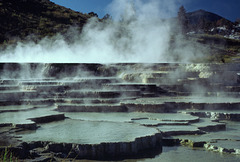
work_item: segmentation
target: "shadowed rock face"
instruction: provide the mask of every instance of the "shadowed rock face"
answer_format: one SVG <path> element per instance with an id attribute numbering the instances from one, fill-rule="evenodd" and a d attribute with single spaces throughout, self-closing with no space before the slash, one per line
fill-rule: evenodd
<path id="1" fill-rule="evenodd" d="M 55 160 L 59 160 L 68 158 L 104 160 L 111 160 L 131 158 L 149 158 L 161 153 L 163 146 L 169 146 L 180 145 L 203 148 L 214 151 L 225 152 L 232 154 L 239 154 L 238 148 L 229 141 L 240 141 L 240 137 L 237 133 L 240 111 L 240 102 L 238 98 L 240 93 L 239 76 L 240 66 L 236 64 L 111 64 L 107 65 L 97 64 L 31 64 L 1 63 L 0 68 L 0 130 L 1 134 L 0 143 L 4 146 L 12 145 L 11 151 L 21 159 L 32 158 L 40 161 L 51 153 Z M 224 139 L 229 144 L 226 149 L 222 144 Z M 235 129 L 228 129 L 233 124 L 228 122 L 236 123 Z"/>

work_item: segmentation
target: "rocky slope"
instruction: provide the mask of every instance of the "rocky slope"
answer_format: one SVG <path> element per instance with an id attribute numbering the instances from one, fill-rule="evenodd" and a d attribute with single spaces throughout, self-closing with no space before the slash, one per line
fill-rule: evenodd
<path id="1" fill-rule="evenodd" d="M 0 0 L 0 21 L 1 19 L 0 28 L 0 43 L 7 42 L 15 37 L 22 39 L 28 36 L 33 35 L 37 38 L 42 38 L 46 36 L 51 36 L 57 33 L 64 33 L 70 26 L 75 25 L 81 29 L 91 15 L 79 13 L 67 8 L 57 5 L 52 2 L 48 0 Z"/>

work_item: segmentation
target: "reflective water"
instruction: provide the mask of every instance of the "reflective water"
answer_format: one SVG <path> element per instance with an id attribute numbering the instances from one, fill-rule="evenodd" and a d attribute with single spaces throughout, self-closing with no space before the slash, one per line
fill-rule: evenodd
<path id="1" fill-rule="evenodd" d="M 214 141 L 213 145 L 214 145 L 226 148 L 231 149 L 235 148 L 240 149 L 240 123 L 238 122 L 224 121 L 220 121 L 226 123 L 226 131 L 224 131 L 212 132 L 201 135 L 197 135 L 193 136 L 189 135 L 181 136 L 176 136 L 176 138 L 185 139 L 189 139 L 195 141 Z"/>
<path id="2" fill-rule="evenodd" d="M 122 113 L 89 113 L 85 112 L 87 113 L 65 113 L 65 116 L 74 119 L 78 119 L 96 121 L 107 121 L 126 122 L 131 121 L 131 119 L 145 118 L 154 120 L 163 121 L 186 121 L 195 120 L 199 118 L 188 114 L 176 113 L 146 113 L 140 112 Z"/>
<path id="3" fill-rule="evenodd" d="M 207 151 L 203 149 L 194 149 L 187 147 L 179 146 L 181 147 L 163 147 L 163 153 L 153 159 L 149 159 L 135 160 L 135 162 L 194 162 L 236 162 L 240 161 L 240 156 L 231 155 L 227 154 L 221 154 Z M 134 161 L 128 160 L 125 161 L 128 162 L 132 162 Z"/>
<path id="4" fill-rule="evenodd" d="M 40 106 L 40 107 L 32 109 L 29 109 L 28 111 L 24 111 L 10 112 L 0 113 L 0 123 L 11 123 L 16 124 L 31 123 L 31 121 L 27 119 L 32 118 L 44 116 L 59 114 L 58 112 L 52 110 L 55 108 L 53 107 Z M 8 110 L 14 110 L 18 109 L 18 106 L 10 106 L 9 105 Z M 19 106 L 19 110 L 24 109 L 24 108 L 24 106 Z M 26 106 L 25 108 L 28 109 L 29 107 L 30 106 Z M 2 107 L 0 107 L 0 110 L 2 110 Z M 3 106 L 3 110 L 7 110 L 4 108 Z M 32 108 L 33 108 L 33 106 L 31 107 Z"/>
<path id="5" fill-rule="evenodd" d="M 180 147 L 174 146 L 176 147 L 163 147 L 162 153 L 154 158 L 149 159 L 129 159 L 117 162 L 239 162 L 240 160 L 240 156 L 231 155 L 229 154 L 221 154 L 213 152 L 206 151 L 203 149 L 194 149 L 187 147 L 180 146 Z M 97 162 L 99 161 L 89 160 L 79 160 L 79 162 Z"/>
<path id="6" fill-rule="evenodd" d="M 159 132 L 154 128 L 150 128 L 130 123 L 108 122 L 86 121 L 68 119 L 64 121 L 44 124 L 40 126 L 42 127 L 31 133 L 22 135 L 22 139 L 25 141 L 50 141 L 60 143 L 67 143 L 88 144 L 97 144 L 105 142 L 123 142 L 134 141 L 135 138 L 145 136 L 152 135 Z"/>

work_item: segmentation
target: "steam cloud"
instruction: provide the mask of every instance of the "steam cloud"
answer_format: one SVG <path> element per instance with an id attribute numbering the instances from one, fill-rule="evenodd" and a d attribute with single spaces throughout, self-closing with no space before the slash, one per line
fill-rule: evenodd
<path id="1" fill-rule="evenodd" d="M 66 35 L 74 40 L 70 42 L 65 41 L 64 36 L 58 35 L 53 38 L 45 38 L 38 42 L 37 44 L 33 42 L 23 43 L 19 43 L 14 47 L 9 47 L 0 53 L 0 62 L 23 62 L 56 63 L 107 63 L 130 62 L 158 63 L 165 62 L 189 62 L 194 58 L 202 56 L 204 47 L 198 48 L 199 45 L 190 43 L 178 32 L 176 32 L 176 21 L 165 20 L 161 18 L 173 17 L 178 9 L 176 4 L 176 0 L 164 0 L 160 1 L 156 0 L 151 0 L 147 1 L 141 0 L 115 0 L 107 7 L 110 13 L 113 17 L 113 21 L 108 21 L 104 23 L 100 23 L 93 17 L 85 26 L 82 33 L 78 33 L 73 26 Z M 171 43 L 173 38 L 175 43 L 169 44 Z"/>

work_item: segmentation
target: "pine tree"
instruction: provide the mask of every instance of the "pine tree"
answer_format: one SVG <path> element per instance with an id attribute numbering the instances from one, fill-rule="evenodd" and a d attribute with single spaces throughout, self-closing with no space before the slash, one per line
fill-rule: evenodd
<path id="1" fill-rule="evenodd" d="M 186 33 L 188 30 L 188 19 L 186 13 L 186 8 L 185 10 L 184 6 L 182 6 L 179 8 L 178 15 L 178 22 L 181 27 L 183 33 Z"/>

